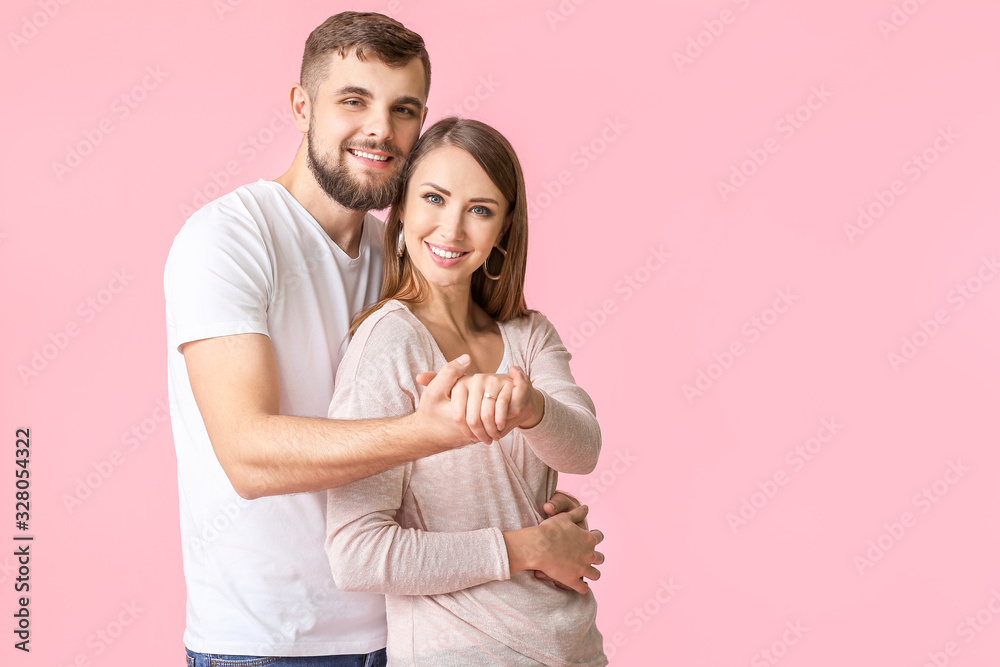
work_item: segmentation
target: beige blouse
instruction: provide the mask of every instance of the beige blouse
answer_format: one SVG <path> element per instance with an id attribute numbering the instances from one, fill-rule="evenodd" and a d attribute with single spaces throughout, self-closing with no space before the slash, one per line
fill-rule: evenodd
<path id="1" fill-rule="evenodd" d="M 510 364 L 522 367 L 546 401 L 542 420 L 530 430 L 515 429 L 498 443 L 479 443 L 427 457 L 328 491 L 327 549 L 335 582 L 342 590 L 386 593 L 387 599 L 389 665 L 606 665 L 593 594 L 562 590 L 524 570 L 511 576 L 502 532 L 536 525 L 546 518 L 542 506 L 556 489 L 557 471 L 584 475 L 595 468 L 602 441 L 592 400 L 574 381 L 568 365 L 570 356 L 547 317 L 535 312 L 516 320 L 498 323 Z M 401 303 L 393 299 L 366 320 L 357 330 L 339 367 L 329 416 L 338 420 L 400 416 L 415 411 L 423 388 L 414 382 L 416 373 L 439 369 L 447 363 L 427 328 Z"/>

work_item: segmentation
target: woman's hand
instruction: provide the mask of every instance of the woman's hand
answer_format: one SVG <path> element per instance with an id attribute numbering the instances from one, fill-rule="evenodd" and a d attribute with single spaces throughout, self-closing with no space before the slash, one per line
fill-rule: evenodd
<path id="1" fill-rule="evenodd" d="M 481 373 L 464 376 L 457 381 L 451 392 L 452 415 L 456 422 L 463 421 L 480 442 L 489 443 L 498 440 L 515 428 L 530 428 L 540 422 L 544 407 L 544 400 L 541 394 L 533 388 L 527 375 L 517 366 L 512 366 L 509 374 L 491 374 Z"/>
<path id="2" fill-rule="evenodd" d="M 584 595 L 590 590 L 589 585 L 584 579 L 598 580 L 601 574 L 595 566 L 604 563 L 604 555 L 595 548 L 605 538 L 600 530 L 587 530 L 582 526 L 588 511 L 587 506 L 582 506 L 567 512 L 558 514 L 541 522 L 538 526 L 504 533 L 511 573 L 528 569 L 542 571 L 552 580 Z"/>

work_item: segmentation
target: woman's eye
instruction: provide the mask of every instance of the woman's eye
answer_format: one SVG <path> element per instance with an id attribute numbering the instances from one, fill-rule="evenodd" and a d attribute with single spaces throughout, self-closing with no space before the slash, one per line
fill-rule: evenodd
<path id="1" fill-rule="evenodd" d="M 488 208 L 483 206 L 475 206 L 472 210 L 475 214 L 480 215 L 492 215 L 492 211 Z"/>
<path id="2" fill-rule="evenodd" d="M 439 204 L 443 203 L 443 199 L 440 195 L 433 193 L 428 193 L 423 196 L 424 199 L 433 204 Z"/>

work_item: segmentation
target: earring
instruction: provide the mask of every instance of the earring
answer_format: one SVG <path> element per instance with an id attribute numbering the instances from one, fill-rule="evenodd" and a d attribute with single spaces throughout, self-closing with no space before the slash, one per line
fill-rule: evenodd
<path id="1" fill-rule="evenodd" d="M 402 257 L 403 255 L 405 246 L 404 241 L 402 225 L 402 221 L 400 221 L 400 226 L 396 250 L 397 257 Z"/>
<path id="2" fill-rule="evenodd" d="M 491 256 L 492 258 L 492 248 L 490 254 L 487 258 L 483 265 L 483 270 L 486 277 L 490 279 L 495 281 L 500 279 L 500 274 L 495 275 L 491 275 L 488 269 L 488 263 Z M 500 250 L 504 258 L 506 258 L 507 252 L 503 247 L 499 246 L 494 246 L 495 249 Z M 502 267 L 501 270 L 502 273 Z"/>

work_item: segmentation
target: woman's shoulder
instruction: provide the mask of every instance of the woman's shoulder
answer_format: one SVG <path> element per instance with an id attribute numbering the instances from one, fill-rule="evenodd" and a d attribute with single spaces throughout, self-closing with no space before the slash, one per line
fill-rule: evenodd
<path id="1" fill-rule="evenodd" d="M 500 323 L 505 328 L 507 335 L 520 340 L 527 341 L 535 338 L 548 336 L 550 332 L 555 333 L 555 328 L 547 317 L 537 310 L 528 310 L 526 314 Z"/>

